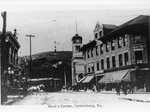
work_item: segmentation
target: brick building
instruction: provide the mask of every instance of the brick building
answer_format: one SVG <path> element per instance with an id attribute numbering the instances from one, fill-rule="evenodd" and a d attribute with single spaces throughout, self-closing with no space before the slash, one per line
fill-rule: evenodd
<path id="1" fill-rule="evenodd" d="M 83 81 L 82 80 L 83 85 L 96 84 L 99 89 L 103 89 L 105 86 L 105 89 L 111 90 L 111 89 L 115 88 L 115 84 L 120 83 L 118 84 L 129 85 L 136 90 L 149 91 L 150 89 L 150 38 L 149 34 L 150 16 L 141 15 L 117 27 L 115 25 L 97 24 L 94 31 L 94 40 L 86 44 L 81 48 L 86 64 L 85 71 L 87 72 L 87 76 L 86 74 Z M 93 83 L 89 84 L 91 83 L 93 79 Z"/>
<path id="2" fill-rule="evenodd" d="M 18 60 L 18 49 L 20 48 L 20 44 L 18 42 L 16 34 L 16 30 L 14 30 L 14 33 L 6 31 L 6 12 L 4 12 L 3 17 L 3 30 L 0 34 L 0 68 L 1 90 L 1 104 L 2 104 L 7 101 L 7 97 L 9 88 L 14 85 L 15 69 L 17 68 Z"/>

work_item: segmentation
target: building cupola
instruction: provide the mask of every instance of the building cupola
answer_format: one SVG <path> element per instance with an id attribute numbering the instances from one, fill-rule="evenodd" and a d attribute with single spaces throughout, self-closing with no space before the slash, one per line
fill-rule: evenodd
<path id="1" fill-rule="evenodd" d="M 74 34 L 76 35 L 72 37 L 72 43 L 75 44 L 81 44 L 82 42 L 82 37 L 77 34 Z"/>

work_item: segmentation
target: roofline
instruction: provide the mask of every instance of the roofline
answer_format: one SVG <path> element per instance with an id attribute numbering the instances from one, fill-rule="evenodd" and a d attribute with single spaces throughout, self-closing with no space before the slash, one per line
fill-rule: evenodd
<path id="1" fill-rule="evenodd" d="M 129 26 L 122 26 L 132 21 L 141 16 L 150 17 L 150 16 L 146 15 L 140 15 L 124 23 L 117 27 L 113 30 L 107 34 L 97 40 L 102 40 L 107 37 L 113 34 L 114 33 L 115 33 L 124 28 L 130 27 Z M 130 28 L 132 26 L 134 25 L 131 25 Z M 135 23 L 135 25 L 136 25 L 136 24 Z"/>

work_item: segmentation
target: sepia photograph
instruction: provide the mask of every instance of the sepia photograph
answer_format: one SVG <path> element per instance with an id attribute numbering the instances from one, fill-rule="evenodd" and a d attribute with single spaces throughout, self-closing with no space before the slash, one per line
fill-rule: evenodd
<path id="1" fill-rule="evenodd" d="M 149 112 L 150 102 L 150 0 L 66 0 L 0 0 L 0 103 L 1 101 L 0 110 L 2 112 L 34 112 L 42 112 L 40 111 L 49 112 L 125 112 L 142 112 L 140 111 Z"/>

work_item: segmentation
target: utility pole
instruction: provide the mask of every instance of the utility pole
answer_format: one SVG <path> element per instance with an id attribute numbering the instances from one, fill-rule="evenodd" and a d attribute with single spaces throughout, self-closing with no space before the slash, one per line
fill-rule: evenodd
<path id="1" fill-rule="evenodd" d="M 54 51 L 56 54 L 56 41 L 54 41 Z"/>
<path id="2" fill-rule="evenodd" d="M 7 101 L 7 72 L 6 74 L 7 67 L 5 63 L 5 55 L 4 48 L 6 47 L 4 43 L 6 43 L 4 41 L 6 33 L 6 27 L 7 13 L 6 11 L 2 12 L 1 14 L 3 21 L 2 34 L 0 36 L 0 90 L 1 94 L 0 99 L 0 103 L 2 104 Z"/>
<path id="3" fill-rule="evenodd" d="M 66 70 L 65 64 L 64 62 L 63 68 L 64 80 L 64 85 L 66 91 L 67 88 L 67 83 Z"/>
<path id="4" fill-rule="evenodd" d="M 28 37 L 29 37 L 30 43 L 30 76 L 31 74 L 32 62 L 32 55 L 31 57 L 32 53 L 32 39 L 31 38 L 36 36 L 32 34 L 28 34 L 28 35 L 25 36 Z"/>

